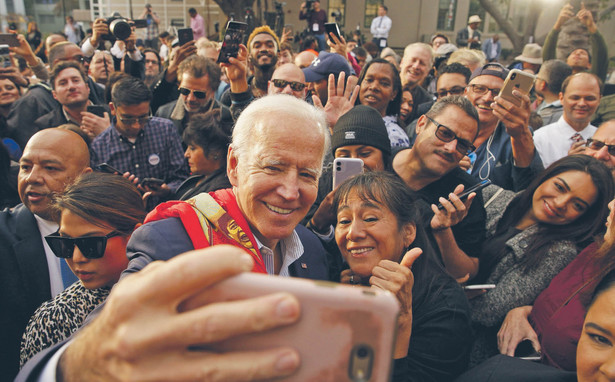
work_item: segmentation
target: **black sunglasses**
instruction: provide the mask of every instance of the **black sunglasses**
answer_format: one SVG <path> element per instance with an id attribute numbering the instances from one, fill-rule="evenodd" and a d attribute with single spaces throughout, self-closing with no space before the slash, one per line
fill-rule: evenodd
<path id="1" fill-rule="evenodd" d="M 586 140 L 586 147 L 587 147 L 596 151 L 602 149 L 605 145 L 610 156 L 615 156 L 615 145 L 610 145 L 605 143 L 601 141 L 590 138 Z"/>
<path id="2" fill-rule="evenodd" d="M 73 256 L 75 244 L 79 249 L 85 258 L 92 259 L 103 258 L 106 248 L 107 240 L 113 237 L 122 235 L 123 234 L 117 231 L 113 231 L 105 236 L 87 236 L 74 238 L 61 236 L 58 232 L 45 237 L 45 239 L 55 256 L 61 258 L 72 258 Z"/>
<path id="3" fill-rule="evenodd" d="M 192 92 L 196 98 L 201 99 L 205 99 L 207 95 L 207 93 L 203 91 L 197 91 L 189 89 L 184 87 L 180 87 L 179 90 L 180 94 L 187 96 Z"/>
<path id="4" fill-rule="evenodd" d="M 439 139 L 444 142 L 450 142 L 457 139 L 456 150 L 463 155 L 467 155 L 472 152 L 476 149 L 470 142 L 464 139 L 459 138 L 450 128 L 437 122 L 431 118 L 426 115 L 424 116 L 433 123 L 436 127 L 435 136 Z"/>
<path id="5" fill-rule="evenodd" d="M 457 86 L 455 86 L 449 89 L 442 89 L 436 93 L 439 99 L 440 98 L 445 97 L 448 95 L 460 95 L 464 93 L 465 87 Z"/>
<path id="6" fill-rule="evenodd" d="M 271 79 L 272 83 L 278 88 L 284 89 L 287 85 L 289 85 L 293 91 L 301 91 L 305 88 L 306 84 L 300 82 L 292 81 L 288 81 L 280 79 Z"/>

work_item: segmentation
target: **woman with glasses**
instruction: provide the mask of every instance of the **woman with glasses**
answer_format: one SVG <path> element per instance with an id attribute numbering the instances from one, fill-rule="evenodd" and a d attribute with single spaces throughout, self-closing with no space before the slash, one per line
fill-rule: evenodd
<path id="1" fill-rule="evenodd" d="M 517 194 L 496 186 L 487 187 L 482 191 L 487 215 L 487 238 L 473 269 L 467 268 L 468 274 L 477 275 L 472 279 L 471 284 L 494 284 L 493 288 L 471 292 L 472 321 L 476 334 L 471 363 L 476 364 L 490 356 L 497 354 L 496 334 L 507 313 L 514 308 L 530 304 L 549 284 L 554 277 L 575 258 L 578 252 L 577 245 L 587 242 L 604 227 L 604 222 L 608 213 L 607 204 L 613 198 L 614 188 L 612 176 L 608 168 L 594 158 L 584 155 L 575 155 L 565 157 L 555 162 L 533 180 L 526 190 Z"/>
<path id="2" fill-rule="evenodd" d="M 79 328 L 88 314 L 98 305 L 105 300 L 111 288 L 119 279 L 121 273 L 127 266 L 126 245 L 134 229 L 140 226 L 146 214 L 145 208 L 140 194 L 131 182 L 121 176 L 96 172 L 82 175 L 61 194 L 54 197 L 53 204 L 59 215 L 59 229 L 57 233 L 47 236 L 46 241 L 53 253 L 62 261 L 66 261 L 79 280 L 52 299 L 39 307 L 30 320 L 22 338 L 20 361 L 21 365 L 38 352 L 66 338 Z"/>
<path id="3" fill-rule="evenodd" d="M 215 109 L 206 113 L 193 116 L 184 131 L 182 138 L 187 147 L 184 155 L 188 162 L 192 176 L 187 179 L 181 184 L 176 193 L 176 198 L 180 200 L 186 200 L 200 193 L 209 192 L 232 187 L 228 179 L 226 171 L 226 163 L 228 147 L 230 140 L 229 135 L 220 127 L 220 119 L 221 113 L 220 109 Z"/>
<path id="4" fill-rule="evenodd" d="M 402 96 L 401 80 L 397 68 L 387 60 L 380 58 L 375 58 L 364 66 L 359 77 L 358 82 L 360 89 L 356 104 L 359 104 L 375 108 L 381 115 L 385 123 L 391 144 L 391 148 L 402 148 L 411 146 L 407 135 L 397 122 L 397 115 L 399 115 Z"/>

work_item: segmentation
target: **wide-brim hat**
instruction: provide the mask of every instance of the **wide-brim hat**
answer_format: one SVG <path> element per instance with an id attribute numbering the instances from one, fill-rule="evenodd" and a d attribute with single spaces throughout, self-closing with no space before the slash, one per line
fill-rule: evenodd
<path id="1" fill-rule="evenodd" d="M 525 45 L 521 55 L 514 58 L 519 61 L 526 62 L 532 64 L 537 64 L 539 65 L 543 63 L 542 56 L 542 47 L 535 43 Z"/>
<path id="2" fill-rule="evenodd" d="M 469 17 L 468 24 L 477 23 L 483 22 L 482 21 L 479 15 L 473 15 Z"/>

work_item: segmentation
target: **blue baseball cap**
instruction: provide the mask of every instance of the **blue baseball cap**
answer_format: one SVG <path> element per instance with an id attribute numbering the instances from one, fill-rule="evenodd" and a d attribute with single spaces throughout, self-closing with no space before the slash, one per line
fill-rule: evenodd
<path id="1" fill-rule="evenodd" d="M 305 82 L 316 82 L 320 80 L 328 78 L 329 74 L 333 74 L 337 77 L 341 72 L 345 72 L 347 78 L 351 73 L 351 68 L 346 58 L 336 53 L 332 53 L 324 51 L 321 51 L 316 59 L 306 68 L 302 69 L 305 76 Z"/>

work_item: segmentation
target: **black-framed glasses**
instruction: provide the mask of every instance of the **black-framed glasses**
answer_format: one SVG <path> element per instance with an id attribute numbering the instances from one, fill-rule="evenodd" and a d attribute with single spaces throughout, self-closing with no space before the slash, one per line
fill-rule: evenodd
<path id="1" fill-rule="evenodd" d="M 470 86 L 475 94 L 479 95 L 480 96 L 484 95 L 489 91 L 490 91 L 493 97 L 497 97 L 501 90 L 502 89 L 494 88 L 490 88 L 482 85 L 474 84 L 470 85 Z"/>
<path id="2" fill-rule="evenodd" d="M 457 86 L 455 86 L 449 89 L 442 89 L 436 92 L 438 98 L 446 97 L 448 95 L 460 95 L 464 93 L 465 87 Z"/>
<path id="3" fill-rule="evenodd" d="M 293 91 L 302 91 L 306 86 L 306 84 L 304 83 L 293 81 L 288 81 L 280 79 L 271 79 L 272 83 L 278 88 L 282 89 L 289 85 Z"/>
<path id="4" fill-rule="evenodd" d="M 123 124 L 128 125 L 132 125 L 136 122 L 137 122 L 141 125 L 145 125 L 146 124 L 151 120 L 152 116 L 150 113 L 148 116 L 140 117 L 131 117 L 127 118 L 121 117 L 118 113 L 117 117 Z"/>
<path id="5" fill-rule="evenodd" d="M 464 139 L 459 138 L 453 131 L 444 125 L 437 122 L 430 117 L 426 116 L 426 118 L 432 122 L 436 127 L 435 136 L 439 139 L 444 142 L 450 142 L 457 139 L 456 149 L 460 154 L 466 155 L 472 152 L 476 149 L 474 145 L 470 142 Z"/>
<path id="6" fill-rule="evenodd" d="M 586 140 L 586 147 L 587 147 L 593 150 L 597 151 L 601 149 L 605 146 L 607 147 L 607 151 L 611 156 L 615 156 L 615 145 L 610 145 L 605 143 L 601 141 L 590 138 Z"/>
<path id="7" fill-rule="evenodd" d="M 203 91 L 197 91 L 183 87 L 180 87 L 179 90 L 180 94 L 187 96 L 192 92 L 196 98 L 200 99 L 204 99 L 207 97 L 207 93 Z"/>
<path id="8" fill-rule="evenodd" d="M 85 258 L 92 259 L 103 258 L 106 248 L 107 240 L 113 237 L 120 236 L 123 234 L 117 231 L 113 231 L 105 236 L 87 236 L 74 238 L 62 236 L 57 232 L 53 234 L 46 236 L 45 239 L 55 256 L 61 258 L 72 258 L 73 256 L 75 244 L 79 249 Z"/>

